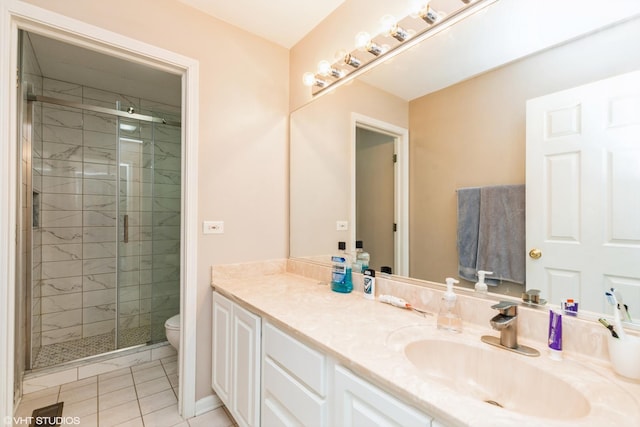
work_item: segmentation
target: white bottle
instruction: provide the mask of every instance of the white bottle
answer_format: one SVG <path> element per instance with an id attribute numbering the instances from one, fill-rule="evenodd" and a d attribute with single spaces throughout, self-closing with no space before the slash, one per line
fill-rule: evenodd
<path id="1" fill-rule="evenodd" d="M 363 290 L 365 298 L 371 300 L 375 300 L 375 271 L 372 269 L 366 269 L 363 274 L 364 274 L 363 283 L 364 285 Z"/>
<path id="2" fill-rule="evenodd" d="M 485 282 L 485 275 L 490 275 L 494 272 L 484 271 L 481 270 L 477 272 L 478 276 L 478 281 L 475 285 L 475 290 L 477 293 L 481 293 L 485 294 L 488 292 L 488 288 L 486 283 Z"/>
<path id="3" fill-rule="evenodd" d="M 437 328 L 453 332 L 462 332 L 462 320 L 459 314 L 457 304 L 457 297 L 453 290 L 453 285 L 460 282 L 459 281 L 450 277 L 446 278 L 447 290 L 443 295 L 437 320 Z"/>

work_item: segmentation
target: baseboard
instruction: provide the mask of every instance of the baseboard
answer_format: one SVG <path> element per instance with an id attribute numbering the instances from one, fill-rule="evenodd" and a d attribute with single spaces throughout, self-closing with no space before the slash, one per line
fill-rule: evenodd
<path id="1" fill-rule="evenodd" d="M 224 405 L 218 396 L 214 394 L 207 396 L 196 401 L 195 408 L 195 416 L 198 416 L 202 414 L 214 410 Z"/>

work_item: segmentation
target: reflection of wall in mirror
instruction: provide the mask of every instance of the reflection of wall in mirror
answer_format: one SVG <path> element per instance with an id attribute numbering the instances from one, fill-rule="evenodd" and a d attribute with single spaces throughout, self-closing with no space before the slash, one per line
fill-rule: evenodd
<path id="1" fill-rule="evenodd" d="M 408 127 L 408 102 L 360 82 L 354 82 L 336 92 L 327 94 L 292 113 L 290 128 L 290 225 L 291 229 L 290 254 L 295 257 L 325 258 L 337 249 L 337 241 L 348 241 L 349 231 L 336 231 L 336 221 L 349 219 L 351 162 L 349 142 L 351 138 L 351 113 L 354 112 L 401 127 Z M 348 247 L 353 247 L 354 242 L 348 242 Z"/>
<path id="2" fill-rule="evenodd" d="M 640 52 L 632 41 L 640 39 L 640 20 L 637 19 L 532 56 L 412 101 L 410 107 L 410 272 L 413 277 L 441 282 L 443 278 L 457 273 L 456 228 L 456 189 L 462 187 L 502 184 L 522 184 L 525 180 L 525 100 L 640 68 Z M 497 291 L 518 296 L 523 291 L 520 285 L 504 285 Z M 473 286 L 468 282 L 460 285 Z"/>

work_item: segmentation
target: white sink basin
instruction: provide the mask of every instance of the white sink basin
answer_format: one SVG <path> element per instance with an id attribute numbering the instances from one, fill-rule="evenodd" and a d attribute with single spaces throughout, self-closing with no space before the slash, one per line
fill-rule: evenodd
<path id="1" fill-rule="evenodd" d="M 466 343 L 433 338 L 412 342 L 404 346 L 404 352 L 409 361 L 426 377 L 452 389 L 457 393 L 464 394 L 496 406 L 525 415 L 558 420 L 569 420 L 584 417 L 590 413 L 590 404 L 583 394 L 564 380 L 536 366 L 535 360 L 481 343 Z"/>

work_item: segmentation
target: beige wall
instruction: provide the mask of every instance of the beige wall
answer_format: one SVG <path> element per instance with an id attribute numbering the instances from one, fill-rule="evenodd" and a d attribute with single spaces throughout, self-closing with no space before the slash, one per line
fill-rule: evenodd
<path id="1" fill-rule="evenodd" d="M 640 21 L 636 20 L 620 26 L 539 54 L 410 102 L 410 276 L 441 282 L 448 276 L 457 276 L 456 223 L 456 188 L 500 184 L 521 184 L 525 182 L 525 100 L 640 68 L 640 52 L 632 41 L 640 38 Z M 517 296 L 522 289 L 513 285 L 511 292 Z"/>
<path id="2" fill-rule="evenodd" d="M 199 220 L 225 220 L 225 235 L 200 236 L 198 244 L 198 283 L 189 285 L 198 287 L 198 306 L 189 308 L 197 311 L 197 380 L 196 399 L 211 394 L 210 384 L 210 265 L 215 264 L 287 257 L 288 253 L 287 190 L 287 128 L 289 107 L 288 102 L 288 50 L 247 33 L 173 0 L 118 0 L 100 1 L 66 0 L 52 2 L 48 0 L 28 0 L 33 4 L 106 29 L 198 60 L 200 65 L 199 194 Z"/>

